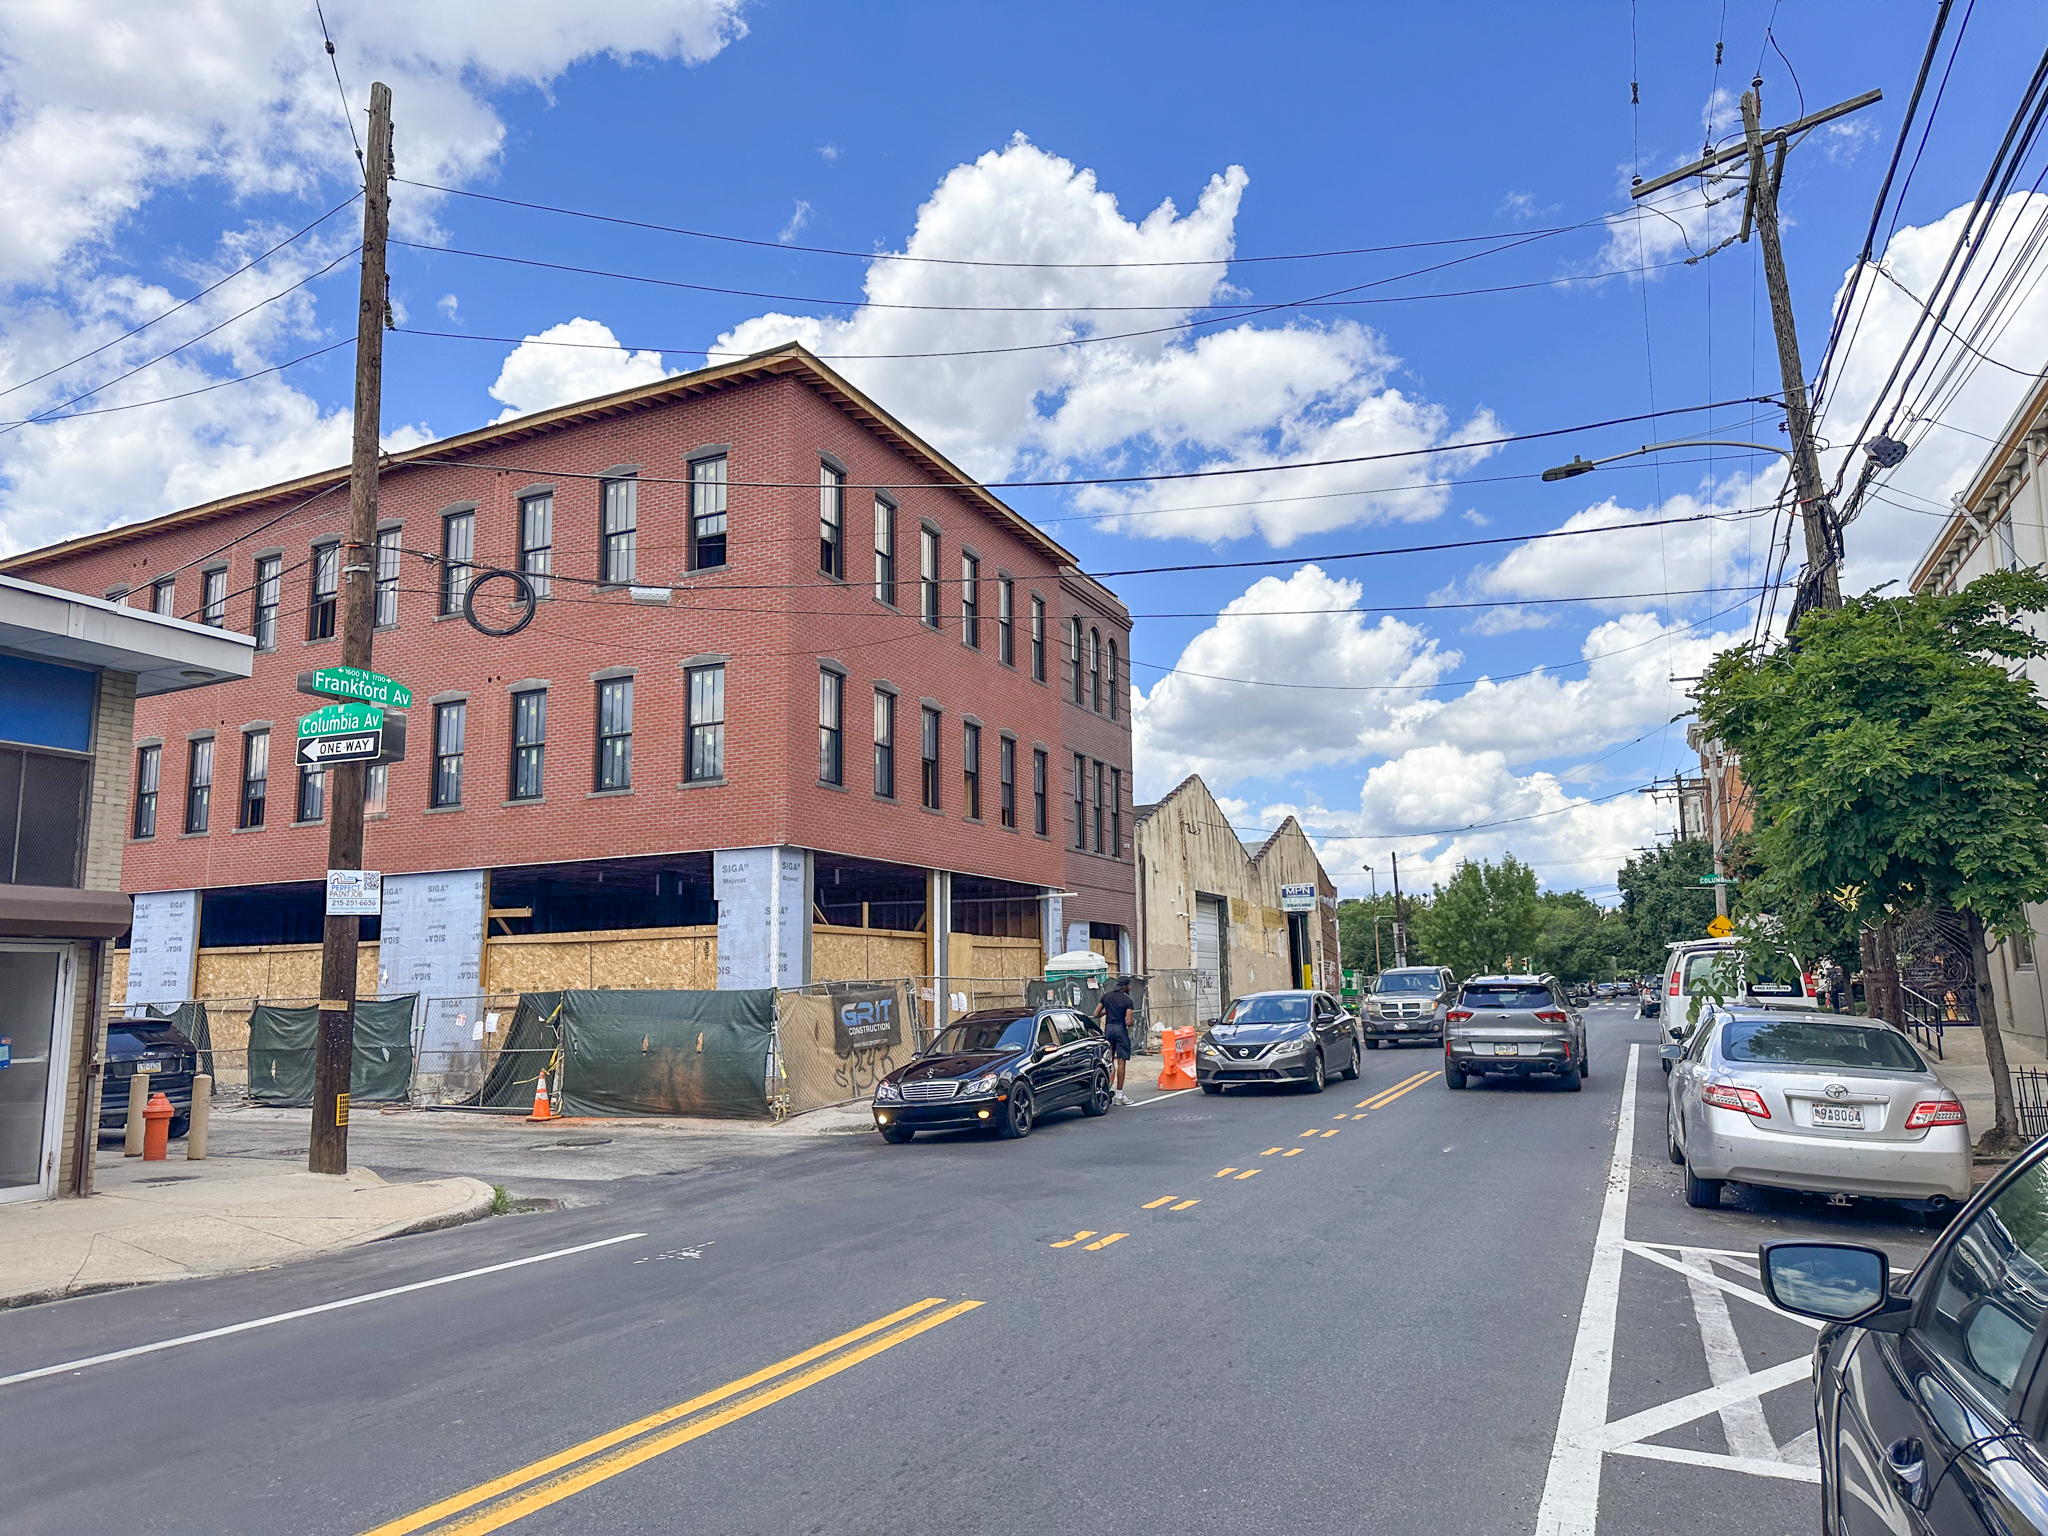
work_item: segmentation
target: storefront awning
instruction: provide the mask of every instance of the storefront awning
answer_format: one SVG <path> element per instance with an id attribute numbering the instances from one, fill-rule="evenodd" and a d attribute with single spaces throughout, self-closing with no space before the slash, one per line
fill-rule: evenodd
<path id="1" fill-rule="evenodd" d="M 41 886 L 0 885 L 0 938 L 71 938 L 110 939 L 127 932 L 132 920 L 132 898 L 119 892 Z"/>

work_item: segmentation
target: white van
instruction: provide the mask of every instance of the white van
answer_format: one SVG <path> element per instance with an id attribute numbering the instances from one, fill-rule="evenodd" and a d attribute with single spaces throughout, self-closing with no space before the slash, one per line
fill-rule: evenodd
<path id="1" fill-rule="evenodd" d="M 1733 951 L 1740 949 L 1739 940 L 1711 938 L 1671 942 L 1664 972 L 1665 1014 L 1676 1023 L 1679 1015 L 1693 1012 L 1684 1000 L 1717 993 L 1729 1005 L 1760 1004 L 1776 1007 L 1818 1009 L 1820 1005 L 1815 979 L 1793 957 L 1765 958 L 1751 966 L 1738 992 L 1735 986 Z"/>

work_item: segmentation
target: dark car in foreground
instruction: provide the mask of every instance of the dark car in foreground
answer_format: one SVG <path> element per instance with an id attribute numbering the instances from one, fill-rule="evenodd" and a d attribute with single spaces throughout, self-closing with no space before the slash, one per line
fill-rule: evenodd
<path id="1" fill-rule="evenodd" d="M 914 1060 L 883 1077 L 876 1087 L 872 1109 L 878 1131 L 890 1143 L 910 1142 L 919 1131 L 994 1129 L 1005 1138 L 1022 1138 L 1047 1114 L 1074 1106 L 1090 1118 L 1107 1113 L 1113 1097 L 1109 1043 L 1070 1008 L 996 1008 L 968 1014 L 947 1027 Z"/>
<path id="2" fill-rule="evenodd" d="M 2048 1531 L 2048 1369 L 2042 1368 L 2048 1313 L 2048 1142 L 2038 1143 L 1974 1196 L 1909 1278 L 1894 1290 L 1888 1257 L 1880 1250 L 1851 1243 L 1786 1241 L 1763 1244 L 1759 1254 L 1765 1288 L 1776 1306 L 1824 1322 L 1814 1357 L 1823 1530 L 1834 1536 L 1893 1531 L 1924 1536 L 2044 1536 Z"/>
<path id="3" fill-rule="evenodd" d="M 149 1019 L 123 1019 L 109 1024 L 105 1048 L 105 1065 L 98 1124 L 101 1133 L 124 1131 L 127 1119 L 129 1085 L 141 1069 L 148 1093 L 164 1093 L 174 1112 L 170 1130 L 173 1137 L 183 1136 L 189 1126 L 192 1102 L 193 1079 L 198 1067 L 198 1050 L 193 1041 L 168 1021 Z"/>
<path id="4" fill-rule="evenodd" d="M 1333 996 L 1317 991 L 1295 990 L 1254 993 L 1238 998 L 1197 1042 L 1196 1077 L 1205 1094 L 1220 1095 L 1229 1086 L 1289 1083 L 1320 1093 L 1333 1073 L 1352 1081 L 1359 1077 L 1363 1050 L 1358 1022 Z"/>

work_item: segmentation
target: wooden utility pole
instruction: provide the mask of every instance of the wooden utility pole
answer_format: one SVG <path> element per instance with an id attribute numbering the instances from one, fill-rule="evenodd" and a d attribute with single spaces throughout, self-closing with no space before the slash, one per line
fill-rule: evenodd
<path id="1" fill-rule="evenodd" d="M 1793 617 L 1814 606 L 1839 607 L 1840 536 L 1818 461 L 1791 300 L 1780 239 L 1777 202 L 1789 140 L 1821 124 L 1881 100 L 1878 89 L 1767 131 L 1759 127 L 1762 78 L 1758 75 L 1740 101 L 1745 141 L 1715 152 L 1685 167 L 1631 188 L 1631 196 L 1638 199 L 1688 177 L 1744 157 L 1749 163 L 1748 187 L 1739 238 L 1746 243 L 1753 224 L 1761 244 L 1781 373 L 1781 384 L 1792 447 L 1792 466 L 1796 503 L 1804 531 L 1806 571 L 1793 607 Z M 1773 146 L 1770 168 L 1765 167 L 1765 146 Z"/>
<path id="2" fill-rule="evenodd" d="M 341 664 L 369 670 L 372 657 L 383 332 L 387 323 L 386 247 L 389 221 L 389 183 L 392 167 L 391 89 L 380 81 L 371 86 L 369 136 L 366 156 L 348 532 L 340 551 Z M 347 1105 L 352 1066 L 360 917 L 332 915 L 325 917 L 309 1160 L 310 1171 L 337 1175 L 347 1172 Z M 351 760 L 327 767 L 330 830 L 329 869 L 358 870 L 362 865 L 367 765 Z"/>

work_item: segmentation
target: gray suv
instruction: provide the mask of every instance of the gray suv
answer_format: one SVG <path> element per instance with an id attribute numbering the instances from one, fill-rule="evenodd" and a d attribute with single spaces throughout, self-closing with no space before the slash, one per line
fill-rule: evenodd
<path id="1" fill-rule="evenodd" d="M 1448 967 L 1412 966 L 1382 971 L 1363 1000 L 1361 1023 L 1368 1050 L 1412 1041 L 1433 1044 L 1442 1041 L 1444 1016 L 1456 993 L 1456 980 Z"/>
<path id="2" fill-rule="evenodd" d="M 1552 975 L 1473 976 L 1463 983 L 1455 1005 L 1447 1012 L 1444 1046 L 1444 1078 L 1449 1090 L 1465 1089 L 1469 1077 L 1490 1073 L 1517 1076 L 1551 1076 L 1567 1091 L 1577 1092 L 1589 1070 L 1587 1040 L 1582 1016 L 1569 1005 L 1565 987 Z"/>

